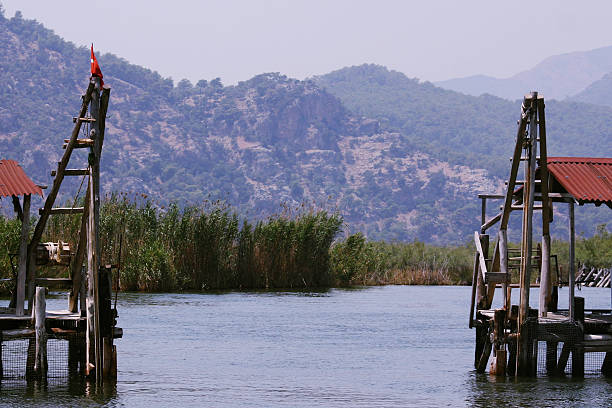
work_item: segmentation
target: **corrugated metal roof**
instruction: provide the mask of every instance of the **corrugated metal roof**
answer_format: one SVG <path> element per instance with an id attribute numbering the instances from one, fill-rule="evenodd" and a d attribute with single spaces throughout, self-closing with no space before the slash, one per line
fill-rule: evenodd
<path id="1" fill-rule="evenodd" d="M 612 204 L 612 158 L 557 157 L 549 157 L 547 160 L 548 169 L 556 180 L 577 200 L 581 203 L 594 203 L 598 205 L 605 203 L 609 205 Z"/>
<path id="2" fill-rule="evenodd" d="M 13 195 L 17 196 L 27 194 L 37 194 L 42 196 L 42 189 L 35 184 L 25 173 L 16 161 L 12 160 L 0 160 L 0 197 L 13 196 Z"/>

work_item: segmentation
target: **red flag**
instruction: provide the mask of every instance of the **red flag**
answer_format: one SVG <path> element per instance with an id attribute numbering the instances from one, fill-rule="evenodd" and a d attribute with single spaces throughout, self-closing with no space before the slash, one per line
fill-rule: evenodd
<path id="1" fill-rule="evenodd" d="M 91 75 L 94 76 L 99 77 L 101 81 L 101 86 L 104 86 L 103 75 L 100 68 L 94 53 L 93 48 L 93 43 L 91 46 L 91 61 L 90 59 L 91 65 Z"/>

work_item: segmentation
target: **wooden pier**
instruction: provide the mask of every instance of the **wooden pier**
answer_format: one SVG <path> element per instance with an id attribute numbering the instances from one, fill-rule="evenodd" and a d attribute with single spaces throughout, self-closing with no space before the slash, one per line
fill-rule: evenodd
<path id="1" fill-rule="evenodd" d="M 122 336 L 122 329 L 116 327 L 117 310 L 111 307 L 111 276 L 114 265 L 102 266 L 100 258 L 99 223 L 100 197 L 100 159 L 104 138 L 106 116 L 111 87 L 103 86 L 101 73 L 93 55 L 92 48 L 92 76 L 82 99 L 82 103 L 70 137 L 64 140 L 64 152 L 61 160 L 51 174 L 54 178 L 31 239 L 28 235 L 32 194 L 42 194 L 41 190 L 25 174 L 7 173 L 6 178 L 17 177 L 13 183 L 15 190 L 5 194 L 12 196 L 14 208 L 22 222 L 22 231 L 16 275 L 12 281 L 14 290 L 9 306 L 0 309 L 0 379 L 12 375 L 43 379 L 47 378 L 47 340 L 66 340 L 68 349 L 66 362 L 70 373 L 83 375 L 99 383 L 116 377 L 116 348 L 113 340 Z M 65 238 L 77 244 L 75 249 L 64 242 L 40 242 L 49 217 L 75 215 L 81 216 L 79 236 Z M 64 179 L 69 176 L 82 177 L 81 186 L 86 185 L 84 206 L 68 208 L 54 206 Z M 19 358 L 27 359 L 26 373 L 15 374 L 2 358 L 2 349 L 10 350 L 11 342 L 28 340 L 27 353 Z M 49 289 L 64 291 L 68 294 L 66 310 L 52 311 L 46 309 L 46 295 Z M 54 278 L 42 276 L 47 266 L 62 267 L 68 271 L 70 278 Z M 88 148 L 88 154 L 76 169 L 67 168 L 77 148 Z M 86 137 L 78 138 L 84 132 Z"/>
<path id="2" fill-rule="evenodd" d="M 485 372 L 491 359 L 490 374 L 500 376 L 534 376 L 541 370 L 550 375 L 565 375 L 570 354 L 572 376 L 584 376 L 584 353 L 605 352 L 600 369 L 604 375 L 612 375 L 612 310 L 585 310 L 585 298 L 574 297 L 575 275 L 575 239 L 574 206 L 588 204 L 612 206 L 612 193 L 609 182 L 612 178 L 612 158 L 596 158 L 547 157 L 545 107 L 544 98 L 535 91 L 523 98 L 510 174 L 505 195 L 481 194 L 482 214 L 480 230 L 474 233 L 475 251 L 469 326 L 476 330 L 475 353 L 475 367 L 478 372 Z M 553 221 L 553 205 L 567 205 L 569 214 L 569 264 L 567 281 L 563 282 L 555 255 L 550 252 L 550 225 Z M 522 214 L 520 246 L 512 249 L 507 240 L 509 219 L 513 211 Z M 558 310 L 558 287 L 563 284 L 569 286 L 569 310 Z M 501 211 L 491 219 L 486 218 L 487 201 L 502 200 Z M 542 236 L 538 243 L 533 240 L 534 212 L 541 213 Z M 534 286 L 539 287 L 539 306 L 531 309 L 530 289 Z M 502 288 L 502 308 L 491 309 L 496 288 Z M 545 344 L 545 368 L 538 370 L 538 356 L 539 344 Z M 511 305 L 511 288 L 518 288 L 520 295 L 519 305 Z M 486 232 L 497 224 L 498 232 L 492 237 Z M 493 253 L 489 254 L 491 237 L 495 240 Z M 524 179 L 518 180 L 522 168 Z M 538 277 L 539 285 L 532 284 Z"/>

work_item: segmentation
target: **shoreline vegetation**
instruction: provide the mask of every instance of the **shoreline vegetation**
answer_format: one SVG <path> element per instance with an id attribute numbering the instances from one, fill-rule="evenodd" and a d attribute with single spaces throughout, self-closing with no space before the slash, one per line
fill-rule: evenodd
<path id="1" fill-rule="evenodd" d="M 393 284 L 412 285 L 466 285 L 471 283 L 474 251 L 472 244 L 441 247 L 414 241 L 409 243 L 376 241 L 368 241 L 360 232 L 340 239 L 344 222 L 339 214 L 300 206 L 294 209 L 283 205 L 280 213 L 254 223 L 242 219 L 235 210 L 220 202 L 205 201 L 201 206 L 180 208 L 175 204 L 165 207 L 156 205 L 145 196 L 131 198 L 126 194 L 109 194 L 101 205 L 101 246 L 103 264 L 117 264 L 121 258 L 119 290 L 155 292 L 225 290 L 290 289 L 298 290 L 319 288 Z M 612 259 L 612 235 L 603 224 L 592 238 L 580 237 L 577 244 L 577 261 L 594 266 L 609 267 Z M 20 224 L 18 220 L 0 217 L 0 277 L 12 277 L 8 253 L 15 253 L 18 246 Z M 50 218 L 43 241 L 67 240 L 74 252 L 80 224 L 77 215 Z M 567 270 L 568 246 L 565 241 L 554 240 L 553 245 L 562 273 Z M 63 276 L 69 272 L 65 268 L 43 272 L 50 276 Z M 9 284 L 5 283 L 0 291 L 7 292 Z"/>

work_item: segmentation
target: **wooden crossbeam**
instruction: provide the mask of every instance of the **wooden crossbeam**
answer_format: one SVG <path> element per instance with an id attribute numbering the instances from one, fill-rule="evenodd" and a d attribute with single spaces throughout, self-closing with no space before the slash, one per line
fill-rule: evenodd
<path id="1" fill-rule="evenodd" d="M 82 214 L 84 211 L 84 207 L 68 207 L 64 208 L 60 207 L 56 207 L 49 210 L 48 211 L 49 215 L 56 215 L 77 214 Z M 42 209 L 39 209 L 39 214 L 44 214 L 42 213 L 46 210 L 44 208 L 40 208 Z"/>
<path id="2" fill-rule="evenodd" d="M 66 169 L 64 172 L 64 176 L 84 176 L 89 174 L 89 170 L 87 169 Z M 51 176 L 56 176 L 57 172 L 55 170 L 51 172 Z"/>

